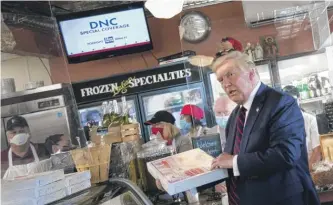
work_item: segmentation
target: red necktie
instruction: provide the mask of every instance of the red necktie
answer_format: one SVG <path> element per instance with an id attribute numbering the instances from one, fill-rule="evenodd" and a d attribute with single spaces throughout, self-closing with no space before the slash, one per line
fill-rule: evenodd
<path id="1" fill-rule="evenodd" d="M 242 106 L 240 109 L 239 114 L 237 118 L 236 127 L 236 132 L 234 145 L 233 154 L 235 155 L 239 154 L 240 150 L 240 147 L 243 134 L 244 123 L 245 123 L 246 110 L 247 109 Z M 230 189 L 228 199 L 229 197 L 229 205 L 238 205 L 240 201 L 238 196 L 236 192 L 236 178 L 233 176 L 231 176 L 230 185 Z"/>

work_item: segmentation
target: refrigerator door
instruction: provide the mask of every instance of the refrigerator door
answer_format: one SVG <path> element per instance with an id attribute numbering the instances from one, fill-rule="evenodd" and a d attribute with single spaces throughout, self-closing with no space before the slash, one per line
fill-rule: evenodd
<path id="1" fill-rule="evenodd" d="M 221 84 L 217 79 L 215 73 L 209 72 L 208 75 L 208 83 L 210 86 L 210 90 L 212 97 L 213 105 L 219 96 L 226 95 L 226 94 L 223 89 Z M 260 79 L 262 82 L 269 86 L 271 86 L 272 83 L 271 82 L 269 70 L 269 65 L 267 64 L 262 64 L 264 65 L 260 65 L 256 66 L 257 69 L 259 73 Z"/>
<path id="2" fill-rule="evenodd" d="M 157 111 L 165 110 L 169 112 L 174 116 L 176 120 L 175 125 L 180 129 L 182 134 L 186 133 L 190 130 L 182 127 L 185 121 L 181 119 L 180 113 L 183 106 L 187 104 L 193 104 L 198 106 L 205 111 L 205 116 L 202 121 L 205 126 L 206 124 L 207 113 L 206 102 L 206 98 L 202 83 L 194 84 L 156 91 L 143 94 L 139 96 L 140 104 L 142 107 L 142 118 L 143 122 L 150 120 Z M 149 126 L 144 126 L 145 141 L 149 141 L 150 131 Z"/>
<path id="3" fill-rule="evenodd" d="M 98 126 L 102 126 L 103 115 L 102 110 L 102 103 L 104 102 L 97 102 L 91 104 L 83 105 L 79 106 L 80 122 L 82 127 L 86 126 L 89 124 L 87 123 L 93 124 Z M 135 122 L 141 121 L 138 118 L 139 115 L 138 110 L 138 106 L 137 100 L 135 96 L 128 96 L 130 97 L 126 97 L 127 105 L 129 109 L 129 114 L 131 119 Z M 118 105 L 121 105 L 121 98 L 116 98 Z M 111 101 L 115 99 L 110 100 Z"/>

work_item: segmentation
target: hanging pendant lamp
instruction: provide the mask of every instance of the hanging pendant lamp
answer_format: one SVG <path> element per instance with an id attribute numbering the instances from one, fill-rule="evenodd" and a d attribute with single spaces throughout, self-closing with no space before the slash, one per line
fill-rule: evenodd
<path id="1" fill-rule="evenodd" d="M 189 61 L 189 63 L 195 66 L 202 67 L 207 67 L 211 65 L 214 59 L 214 58 L 210 56 L 200 55 L 196 55 L 191 57 L 190 57 L 188 61 Z"/>
<path id="2" fill-rule="evenodd" d="M 152 15 L 157 18 L 168 19 L 169 19 L 175 16 L 181 12 L 183 8 L 184 0 L 147 0 L 145 3 L 145 7 L 149 10 Z"/>

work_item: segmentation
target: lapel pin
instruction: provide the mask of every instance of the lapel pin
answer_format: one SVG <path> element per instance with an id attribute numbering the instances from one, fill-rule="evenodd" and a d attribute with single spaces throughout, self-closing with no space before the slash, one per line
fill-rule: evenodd
<path id="1" fill-rule="evenodd" d="M 256 112 L 259 112 L 259 108 L 256 108 Z"/>

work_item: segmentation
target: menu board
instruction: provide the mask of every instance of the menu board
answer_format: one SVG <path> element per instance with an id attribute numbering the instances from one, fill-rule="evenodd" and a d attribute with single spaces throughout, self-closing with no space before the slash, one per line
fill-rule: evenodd
<path id="1" fill-rule="evenodd" d="M 215 134 L 213 134 L 195 138 L 192 138 L 193 149 L 194 148 L 199 148 L 206 152 L 208 154 L 215 158 L 215 157 L 219 156 L 222 152 L 221 141 L 219 132 Z"/>

